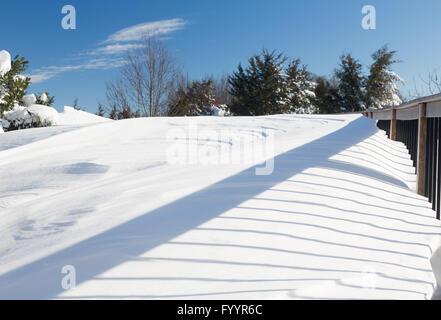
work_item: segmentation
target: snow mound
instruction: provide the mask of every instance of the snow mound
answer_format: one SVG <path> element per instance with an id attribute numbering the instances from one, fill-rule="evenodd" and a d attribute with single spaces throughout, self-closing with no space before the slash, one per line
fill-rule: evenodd
<path id="1" fill-rule="evenodd" d="M 374 120 L 354 114 L 342 115 L 283 115 L 259 117 L 211 117 L 147 118 L 112 121 L 71 130 L 74 126 L 44 128 L 40 130 L 22 130 L 5 134 L 0 142 L 11 147 L 0 152 L 0 299 L 118 299 L 317 299 L 429 299 L 440 279 L 432 270 L 440 267 L 441 222 L 436 219 L 430 203 L 413 192 L 416 179 L 413 163 L 404 144 L 389 140 L 383 131 L 379 131 Z M 81 275 L 73 289 L 62 290 L 63 266 L 73 266 Z M 262 153 L 273 157 L 273 173 L 267 176 L 257 174 Z M 69 108 L 59 115 L 78 119 L 86 114 Z M 170 161 L 172 154 L 185 161 Z M 271 159 L 265 165 L 271 168 Z"/>
<path id="2" fill-rule="evenodd" d="M 37 105 L 35 104 L 28 107 L 17 106 L 12 110 L 4 113 L 4 119 L 2 120 L 2 124 L 3 128 L 10 129 L 22 129 L 29 128 L 56 125 L 58 118 L 58 112 L 53 108 L 42 105 Z"/>
<path id="3" fill-rule="evenodd" d="M 62 113 L 58 113 L 56 109 L 44 105 L 32 104 L 36 96 L 32 94 L 24 97 L 25 106 L 17 106 L 12 110 L 5 113 L 1 125 L 5 130 L 25 129 L 29 128 L 53 126 L 63 126 L 80 125 L 98 123 L 112 120 L 105 118 L 84 111 L 76 110 L 71 107 L 64 107 L 64 111 Z"/>
<path id="4" fill-rule="evenodd" d="M 37 100 L 35 94 L 28 94 L 30 95 L 25 95 L 22 99 L 23 102 L 26 107 L 32 106 L 32 105 L 36 104 Z"/>
<path id="5" fill-rule="evenodd" d="M 110 121 L 112 120 L 102 117 L 83 111 L 74 109 L 73 107 L 65 106 L 63 112 L 59 114 L 57 125 L 68 125 L 87 124 L 98 123 L 101 122 Z"/>
<path id="6" fill-rule="evenodd" d="M 224 116 L 228 116 L 229 114 L 227 110 L 227 105 L 222 105 L 218 106 L 212 106 L 212 110 L 213 116 L 224 117 Z"/>
<path id="7" fill-rule="evenodd" d="M 0 52 L 0 77 L 9 71 L 10 71 L 11 67 L 11 57 L 8 51 L 3 50 L 1 51 Z"/>

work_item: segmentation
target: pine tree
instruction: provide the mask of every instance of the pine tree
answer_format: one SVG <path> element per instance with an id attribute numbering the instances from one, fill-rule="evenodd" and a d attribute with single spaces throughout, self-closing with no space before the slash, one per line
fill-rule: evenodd
<path id="1" fill-rule="evenodd" d="M 55 97 L 48 95 L 50 94 L 46 91 L 37 96 L 36 103 L 37 104 L 48 106 L 51 106 L 54 102 Z"/>
<path id="2" fill-rule="evenodd" d="M 168 103 L 167 112 L 167 116 L 177 117 L 181 116 L 186 116 L 190 113 L 189 108 L 190 103 L 188 99 L 187 90 L 189 85 L 185 83 L 179 83 L 176 89 L 171 92 L 169 96 Z"/>
<path id="3" fill-rule="evenodd" d="M 285 113 L 289 112 L 290 107 L 288 102 L 286 86 L 284 85 L 283 68 L 286 59 L 280 52 L 279 54 L 274 51 L 270 52 L 264 48 L 261 54 L 253 56 L 249 60 L 249 66 L 244 70 L 240 64 L 237 71 L 233 73 L 229 80 L 230 88 L 230 93 L 233 97 L 233 101 L 229 109 L 231 113 L 236 115 L 255 116 L 264 115 Z"/>
<path id="4" fill-rule="evenodd" d="M 373 108 L 380 108 L 399 105 L 402 101 L 399 95 L 399 90 L 396 83 L 403 81 L 398 75 L 391 70 L 391 65 L 400 61 L 393 59 L 397 51 L 389 51 L 388 46 L 384 46 L 372 54 L 373 63 L 370 68 L 370 73 L 367 80 L 366 87 L 366 106 Z"/>
<path id="5" fill-rule="evenodd" d="M 74 102 L 72 106 L 75 110 L 79 111 L 83 111 L 81 107 L 79 107 L 78 98 L 75 98 Z"/>
<path id="6" fill-rule="evenodd" d="M 340 107 L 340 97 L 338 93 L 338 83 L 335 81 L 330 81 L 323 77 L 317 77 L 316 82 L 317 84 L 314 91 L 315 93 L 315 97 L 313 100 L 314 106 L 318 109 L 317 112 L 323 114 L 328 114 L 337 113 L 341 112 Z"/>
<path id="7" fill-rule="evenodd" d="M 312 81 L 311 74 L 307 70 L 306 65 L 301 65 L 300 59 L 294 59 L 288 66 L 286 72 L 286 85 L 290 110 L 293 113 L 315 113 L 316 109 L 313 104 L 313 100 L 315 96 L 314 89 L 316 84 Z"/>
<path id="8" fill-rule="evenodd" d="M 113 105 L 109 114 L 109 118 L 115 120 L 119 120 L 118 115 L 118 111 L 116 107 L 116 105 Z"/>
<path id="9" fill-rule="evenodd" d="M 21 75 L 27 68 L 29 62 L 23 57 L 20 58 L 17 54 L 14 58 L 11 64 L 11 69 L 3 75 L 0 75 L 0 116 L 2 116 L 4 112 L 11 110 L 14 106 L 20 102 L 25 94 L 28 87 L 31 79 L 29 77 L 25 77 Z"/>
<path id="10" fill-rule="evenodd" d="M 100 102 L 98 105 L 98 109 L 96 115 L 101 117 L 105 117 L 105 111 L 103 106 Z"/>
<path id="11" fill-rule="evenodd" d="M 232 102 L 229 108 L 230 112 L 235 115 L 250 115 L 251 113 L 250 109 L 254 108 L 256 101 L 253 95 L 253 91 L 249 83 L 249 78 L 241 64 L 239 64 L 238 69 L 228 80 L 229 84 L 229 92 L 232 97 Z"/>
<path id="12" fill-rule="evenodd" d="M 188 94 L 190 105 L 190 115 L 212 115 L 212 105 L 213 107 L 215 102 L 214 95 L 214 91 L 213 82 L 211 79 L 200 81 L 194 81 L 189 89 Z"/>
<path id="13" fill-rule="evenodd" d="M 208 79 L 200 81 L 192 81 L 191 84 L 180 84 L 173 96 L 170 100 L 167 112 L 168 116 L 188 116 L 213 115 L 213 107 L 215 104 L 213 79 Z"/>
<path id="14" fill-rule="evenodd" d="M 362 66 L 357 60 L 353 58 L 351 54 L 341 55 L 341 61 L 339 65 L 339 69 L 335 70 L 335 75 L 339 82 L 339 95 L 341 99 L 340 103 L 341 105 L 342 111 L 360 111 L 365 109 L 363 92 L 364 78 L 361 73 L 362 71 Z"/>

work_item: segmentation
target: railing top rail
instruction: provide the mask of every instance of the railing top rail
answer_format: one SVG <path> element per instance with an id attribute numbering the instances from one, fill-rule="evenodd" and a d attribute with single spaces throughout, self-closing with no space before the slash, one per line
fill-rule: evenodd
<path id="1" fill-rule="evenodd" d="M 441 93 L 433 95 L 432 95 L 415 99 L 404 103 L 398 106 L 393 107 L 389 107 L 381 109 L 378 109 L 370 108 L 365 111 L 369 112 L 380 112 L 389 111 L 394 109 L 398 110 L 402 110 L 418 106 L 419 104 L 426 103 L 441 101 Z"/>

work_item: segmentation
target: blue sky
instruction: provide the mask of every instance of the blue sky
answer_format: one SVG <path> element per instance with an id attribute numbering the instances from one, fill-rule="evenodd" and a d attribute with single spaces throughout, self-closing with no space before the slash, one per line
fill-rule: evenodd
<path id="1" fill-rule="evenodd" d="M 98 101 L 105 103 L 105 82 L 116 77 L 122 52 L 115 52 L 124 45 L 137 43 L 133 38 L 142 30 L 153 29 L 162 33 L 169 48 L 191 78 L 199 78 L 209 74 L 215 76 L 234 71 L 239 62 L 245 63 L 249 56 L 260 51 L 263 47 L 282 51 L 289 57 L 300 57 L 308 66 L 310 71 L 320 75 L 331 74 L 338 63 L 339 56 L 344 52 L 350 52 L 364 64 L 370 64 L 370 54 L 385 44 L 399 52 L 397 56 L 402 62 L 393 69 L 407 82 L 404 92 L 422 84 L 419 78 L 437 67 L 441 72 L 441 18 L 441 0 L 414 1 L 406 0 L 369 1 L 347 0 L 332 1 L 326 0 L 276 0 L 272 1 L 252 0 L 224 0 L 220 1 L 204 0 L 157 1 L 147 0 L 103 1 L 96 0 L 60 1 L 40 1 L 25 0 L 2 2 L 0 50 L 6 49 L 11 55 L 20 54 L 30 60 L 30 72 L 35 80 L 28 91 L 35 92 L 46 90 L 56 96 L 55 105 L 60 111 L 64 105 L 70 105 L 78 97 L 80 106 L 95 113 Z M 377 30 L 364 30 L 361 26 L 362 15 L 361 10 L 364 5 L 374 5 L 377 13 Z M 61 8 L 69 4 L 76 8 L 77 30 L 64 30 L 61 26 L 62 15 Z"/>

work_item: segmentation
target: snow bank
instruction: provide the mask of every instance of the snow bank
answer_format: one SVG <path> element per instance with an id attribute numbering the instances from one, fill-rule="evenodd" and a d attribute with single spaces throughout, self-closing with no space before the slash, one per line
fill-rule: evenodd
<path id="1" fill-rule="evenodd" d="M 429 260 L 439 244 L 441 226 L 426 199 L 415 194 L 409 187 L 415 183 L 415 174 L 409 154 L 402 143 L 390 141 L 375 125 L 375 121 L 355 115 L 280 115 L 263 117 L 230 117 L 154 118 L 111 121 L 67 132 L 59 132 L 63 127 L 46 128 L 38 131 L 55 132 L 53 136 L 0 152 L 0 299 L 24 298 L 183 299 L 333 299 L 426 299 L 432 296 L 436 280 Z M 265 132 L 274 132 L 274 173 L 267 176 L 257 176 L 254 165 L 261 167 L 260 162 L 232 164 L 199 163 L 174 165 L 167 162 L 167 151 L 171 149 L 200 153 L 229 151 L 237 138 L 254 137 L 266 146 L 271 136 Z M 78 273 L 76 288 L 65 291 L 61 288 L 61 267 L 73 265 Z M 20 144 L 32 130 L 24 130 L 5 135 Z M 245 156 L 250 149 L 242 148 L 240 156 Z M 436 258 L 431 262 L 435 267 L 441 265 Z M 178 139 L 167 139 L 173 131 Z M 68 109 L 66 114 L 82 115 Z"/>
<path id="2" fill-rule="evenodd" d="M 68 106 L 65 106 L 63 112 L 59 114 L 57 125 L 69 125 L 86 124 L 90 124 L 102 122 L 111 121 L 110 119 L 98 116 L 84 111 L 78 110 Z"/>
<path id="3" fill-rule="evenodd" d="M 8 130 L 32 128 L 36 127 L 59 126 L 84 125 L 109 121 L 113 121 L 84 111 L 76 110 L 71 107 L 65 107 L 63 113 L 58 113 L 54 108 L 42 105 L 33 104 L 36 100 L 35 95 L 31 94 L 24 97 L 25 106 L 17 106 L 11 111 L 5 113 L 2 123 L 3 128 Z"/>
<path id="4" fill-rule="evenodd" d="M 8 51 L 3 50 L 1 51 L 0 52 L 0 77 L 9 71 L 10 71 L 11 67 L 11 57 Z"/>

